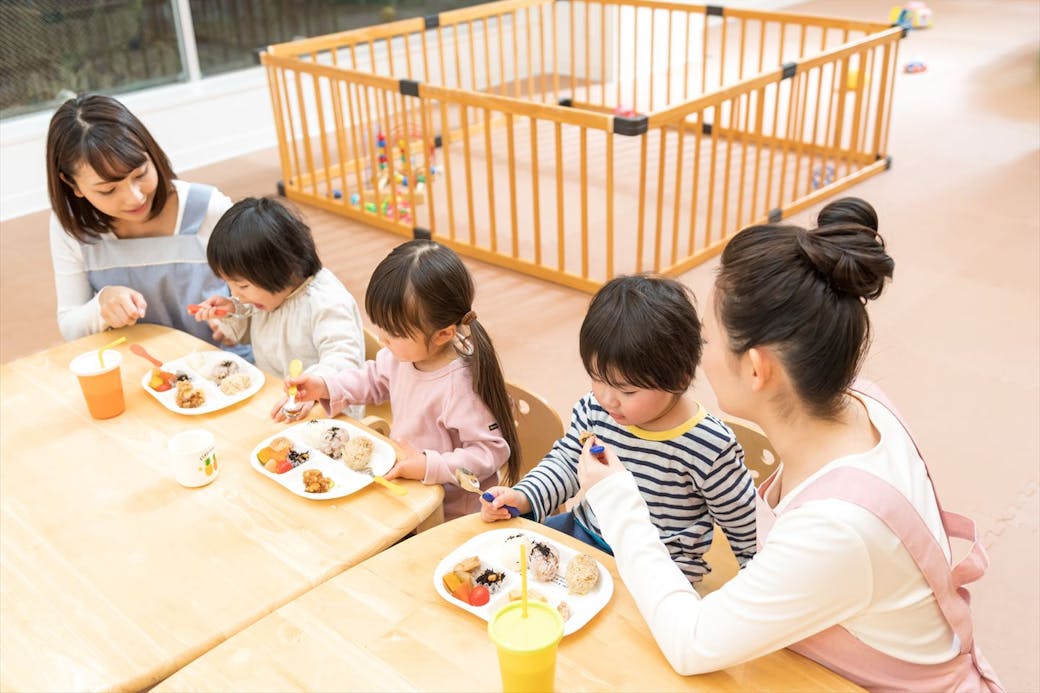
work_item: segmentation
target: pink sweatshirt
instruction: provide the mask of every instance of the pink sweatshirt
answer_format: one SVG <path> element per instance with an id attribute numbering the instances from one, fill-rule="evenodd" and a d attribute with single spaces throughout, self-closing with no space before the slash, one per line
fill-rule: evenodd
<path id="1" fill-rule="evenodd" d="M 399 362 L 386 348 L 379 350 L 375 361 L 367 361 L 362 368 L 345 370 L 324 378 L 330 397 L 321 403 L 329 415 L 334 416 L 350 404 L 377 404 L 390 400 L 393 416 L 390 437 L 425 452 L 427 463 L 423 484 L 444 484 L 445 490 L 444 511 L 446 520 L 479 511 L 479 494 L 462 491 L 455 483 L 455 469 L 463 466 L 475 474 L 485 489 L 498 484 L 497 471 L 508 459 L 509 449 L 488 407 L 473 390 L 471 372 L 466 363 L 460 358 L 434 372 L 419 371 L 410 363 Z"/>

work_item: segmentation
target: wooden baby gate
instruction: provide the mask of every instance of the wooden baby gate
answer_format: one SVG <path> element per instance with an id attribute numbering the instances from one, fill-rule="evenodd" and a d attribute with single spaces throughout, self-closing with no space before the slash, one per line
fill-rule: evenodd
<path id="1" fill-rule="evenodd" d="M 507 0 L 271 46 L 259 55 L 267 73 L 282 166 L 281 191 L 287 196 L 402 235 L 429 236 L 467 256 L 591 292 L 616 274 L 650 270 L 676 276 L 720 252 L 728 237 L 745 226 L 784 218 L 889 167 L 887 149 L 899 40 L 906 30 L 884 24 L 652 0 Z"/>

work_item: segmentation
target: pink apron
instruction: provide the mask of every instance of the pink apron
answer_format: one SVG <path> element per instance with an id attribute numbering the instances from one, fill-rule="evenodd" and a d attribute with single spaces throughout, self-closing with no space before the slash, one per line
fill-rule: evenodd
<path id="1" fill-rule="evenodd" d="M 951 660 L 942 664 L 924 665 L 907 662 L 885 654 L 865 644 L 838 624 L 788 647 L 792 650 L 829 668 L 869 690 L 1002 691 L 995 673 L 974 642 L 969 593 L 963 586 L 980 578 L 988 565 L 987 555 L 977 537 L 974 522 L 965 516 L 939 509 L 947 536 L 972 541 L 971 549 L 965 558 L 951 568 L 942 549 L 909 500 L 890 484 L 863 470 L 845 467 L 824 474 L 797 493 L 785 512 L 812 500 L 838 499 L 855 504 L 874 514 L 897 536 L 913 558 L 935 595 L 939 608 L 959 640 L 960 652 Z M 758 489 L 756 512 L 759 549 L 777 517 L 768 501 L 776 476 L 775 471 Z M 870 396 L 887 406 L 887 402 L 879 392 L 871 391 Z M 858 383 L 857 389 L 867 390 Z"/>

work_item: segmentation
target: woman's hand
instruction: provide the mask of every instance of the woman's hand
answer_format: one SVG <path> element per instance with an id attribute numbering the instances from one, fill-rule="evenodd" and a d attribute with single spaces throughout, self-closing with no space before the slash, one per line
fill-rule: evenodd
<path id="1" fill-rule="evenodd" d="M 593 438 L 586 442 L 579 460 L 577 471 L 582 493 L 586 492 L 602 479 L 614 474 L 627 471 L 611 448 L 606 447 L 601 455 L 603 459 L 593 455 L 588 450 L 595 444 L 603 444 Z"/>
<path id="2" fill-rule="evenodd" d="M 134 324 L 146 315 L 147 303 L 142 294 L 128 287 L 115 285 L 103 287 L 99 293 L 98 300 L 102 320 L 110 327 L 117 328 Z"/>
<path id="3" fill-rule="evenodd" d="M 284 388 L 287 396 L 290 388 L 294 386 L 297 388 L 295 397 L 297 402 L 316 401 L 329 398 L 329 393 L 326 385 L 324 379 L 319 376 L 313 375 L 302 375 L 294 378 L 286 378 L 284 382 Z"/>
<path id="4" fill-rule="evenodd" d="M 213 321 L 217 319 L 231 314 L 235 312 L 235 304 L 230 298 L 223 296 L 213 296 L 198 304 L 194 304 L 187 306 L 187 310 L 198 322 L 207 321 L 213 327 Z"/>
<path id="5" fill-rule="evenodd" d="M 490 487 L 486 492 L 494 496 L 494 501 L 488 502 L 481 497 L 481 518 L 486 522 L 491 522 L 510 519 L 511 515 L 503 506 L 508 505 L 514 506 L 523 514 L 529 513 L 531 509 L 526 497 L 524 494 L 510 487 L 500 486 Z"/>
<path id="6" fill-rule="evenodd" d="M 425 452 L 417 450 L 406 440 L 396 441 L 400 451 L 396 464 L 389 470 L 385 476 L 388 480 L 399 478 L 422 480 L 426 477 L 426 466 L 427 462 Z"/>
<path id="7" fill-rule="evenodd" d="M 315 401 L 301 402 L 296 403 L 301 406 L 293 415 L 287 416 L 283 409 L 284 405 L 288 401 L 288 397 L 282 397 L 272 409 L 270 415 L 273 420 L 277 422 L 286 422 L 291 423 L 306 418 L 315 404 Z"/>

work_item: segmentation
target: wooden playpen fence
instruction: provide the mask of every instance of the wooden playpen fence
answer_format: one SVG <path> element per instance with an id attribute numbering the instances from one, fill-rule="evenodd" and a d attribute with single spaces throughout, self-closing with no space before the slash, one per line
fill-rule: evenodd
<path id="1" fill-rule="evenodd" d="M 901 28 L 873 23 L 651 0 L 509 0 L 271 46 L 259 56 L 268 76 L 282 166 L 281 192 L 290 197 L 402 235 L 431 236 L 465 255 L 591 292 L 615 274 L 651 270 L 675 276 L 721 251 L 728 237 L 748 224 L 777 221 L 888 167 L 887 142 Z"/>

